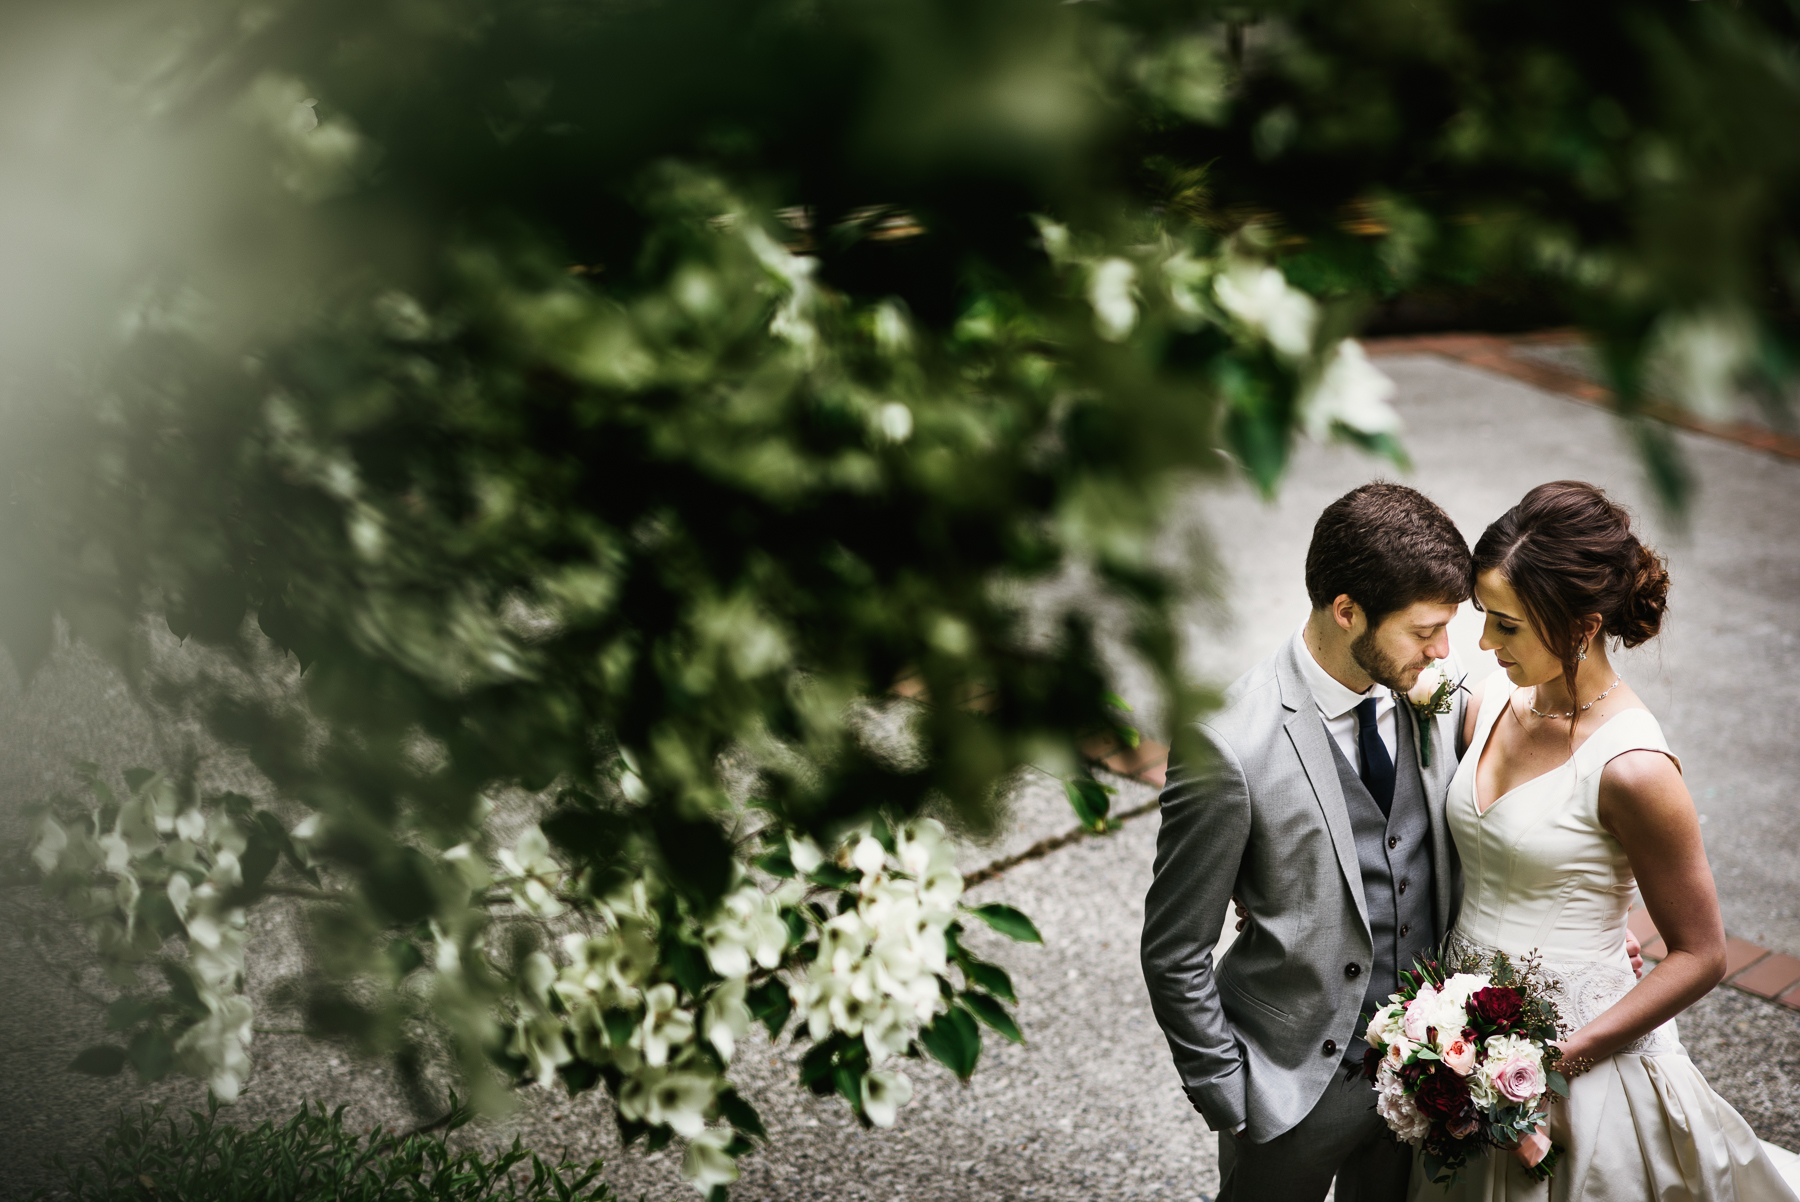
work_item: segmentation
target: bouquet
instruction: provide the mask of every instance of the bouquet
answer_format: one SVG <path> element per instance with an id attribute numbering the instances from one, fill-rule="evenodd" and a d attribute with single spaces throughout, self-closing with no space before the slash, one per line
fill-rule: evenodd
<path id="1" fill-rule="evenodd" d="M 1402 988 L 1367 1023 L 1364 1073 L 1378 1093 L 1377 1111 L 1397 1137 L 1418 1147 L 1427 1177 L 1448 1189 L 1468 1160 L 1492 1147 L 1510 1149 L 1542 1122 L 1552 1096 L 1568 1097 L 1567 1079 L 1555 1069 L 1561 1052 L 1549 1042 L 1559 1035 L 1559 1015 L 1548 995 L 1548 982 L 1534 958 L 1526 958 L 1519 969 L 1498 952 L 1484 970 L 1446 973 L 1436 962 L 1420 962 L 1416 971 L 1400 973 Z M 1563 1149 L 1555 1145 L 1531 1172 L 1539 1181 L 1550 1178 Z"/>
<path id="2" fill-rule="evenodd" d="M 1452 682 L 1441 666 L 1435 662 L 1422 670 L 1415 683 L 1405 696 L 1417 719 L 1416 725 L 1419 735 L 1419 746 L 1422 766 L 1429 767 L 1431 763 L 1431 735 L 1433 728 L 1431 717 L 1451 712 L 1455 693 L 1466 690 L 1463 680 Z"/>

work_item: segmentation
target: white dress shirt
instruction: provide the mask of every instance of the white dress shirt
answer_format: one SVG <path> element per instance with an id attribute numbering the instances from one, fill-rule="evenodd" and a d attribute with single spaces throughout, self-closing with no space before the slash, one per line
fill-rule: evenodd
<path id="1" fill-rule="evenodd" d="M 1376 697 L 1376 728 L 1388 752 L 1391 763 L 1397 763 L 1397 708 L 1392 690 L 1375 683 L 1367 693 L 1356 693 L 1338 681 L 1317 662 L 1307 645 L 1304 625 L 1294 636 L 1297 660 L 1328 732 L 1336 742 L 1346 761 L 1360 773 L 1362 769 L 1355 707 L 1370 696 Z"/>

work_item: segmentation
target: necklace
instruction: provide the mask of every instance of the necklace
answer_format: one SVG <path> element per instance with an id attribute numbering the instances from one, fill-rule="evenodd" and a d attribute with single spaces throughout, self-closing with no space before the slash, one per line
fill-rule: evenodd
<path id="1" fill-rule="evenodd" d="M 1578 712 L 1584 712 L 1589 709 L 1610 694 L 1622 682 L 1622 678 L 1615 678 L 1615 681 L 1590 702 L 1579 706 L 1578 710 L 1560 714 L 1540 712 L 1535 706 L 1529 707 L 1531 712 L 1537 717 L 1547 719 L 1559 718 L 1564 719 L 1573 719 Z"/>

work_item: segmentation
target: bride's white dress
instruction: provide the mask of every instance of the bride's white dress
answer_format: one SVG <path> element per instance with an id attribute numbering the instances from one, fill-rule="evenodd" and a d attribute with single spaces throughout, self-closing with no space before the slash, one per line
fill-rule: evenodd
<path id="1" fill-rule="evenodd" d="M 1565 764 L 1512 790 L 1481 811 L 1476 803 L 1476 765 L 1497 719 L 1514 692 L 1503 672 L 1489 678 L 1472 743 L 1448 789 L 1447 817 L 1461 860 L 1466 889 L 1452 944 L 1490 955 L 1496 948 L 1515 958 L 1534 951 L 1559 984 L 1557 1002 L 1570 1031 L 1600 1014 L 1636 983 L 1622 944 L 1636 883 L 1623 848 L 1597 821 L 1601 773 L 1608 761 L 1629 750 L 1648 749 L 1672 756 L 1655 718 L 1645 709 L 1622 710 L 1597 729 Z M 1566 1152 L 1549 1186 L 1530 1180 L 1513 1155 L 1497 1152 L 1470 1163 L 1448 1195 L 1415 1170 L 1411 1193 L 1418 1202 L 1439 1198 L 1465 1202 L 1797 1202 L 1774 1162 L 1745 1120 L 1711 1089 L 1685 1053 L 1672 1020 L 1573 1080 L 1570 1099 L 1552 1108 L 1551 1136 Z"/>

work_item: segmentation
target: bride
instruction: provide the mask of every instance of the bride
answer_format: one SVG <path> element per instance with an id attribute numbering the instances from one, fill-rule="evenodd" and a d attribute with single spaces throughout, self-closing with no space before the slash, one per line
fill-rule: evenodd
<path id="1" fill-rule="evenodd" d="M 1608 663 L 1608 639 L 1632 648 L 1656 637 L 1664 614 L 1669 580 L 1661 559 L 1634 536 L 1626 513 L 1592 485 L 1565 481 L 1538 486 L 1484 532 L 1474 551 L 1475 601 L 1486 616 L 1481 648 L 1494 651 L 1501 667 L 1472 696 L 1463 733 L 1465 752 L 1447 795 L 1448 821 L 1465 873 L 1465 892 L 1449 955 L 1538 954 L 1557 988 L 1572 1095 L 1515 1151 L 1472 1162 L 1447 1197 L 1468 1202 L 1703 1200 L 1707 1202 L 1795 1202 L 1795 1196 L 1744 1119 L 1709 1087 L 1680 1044 L 1673 1018 L 1720 982 L 1726 938 L 1694 806 L 1656 719 Z M 1639 892 L 1669 950 L 1656 970 L 1637 982 L 1622 948 L 1634 889 Z M 1567 1150 L 1547 1187 L 1526 1173 L 1555 1142 Z M 1417 1201 L 1447 1196 L 1415 1168 L 1411 1194 Z"/>

